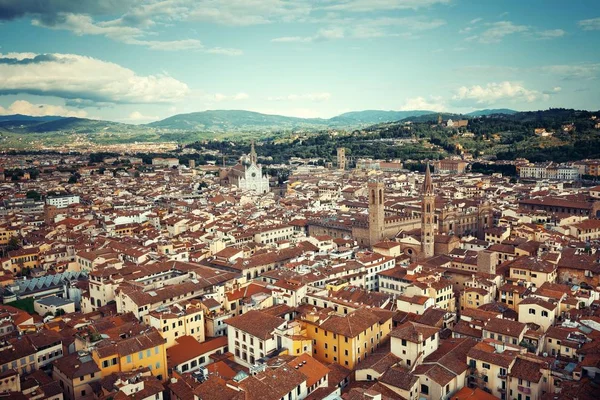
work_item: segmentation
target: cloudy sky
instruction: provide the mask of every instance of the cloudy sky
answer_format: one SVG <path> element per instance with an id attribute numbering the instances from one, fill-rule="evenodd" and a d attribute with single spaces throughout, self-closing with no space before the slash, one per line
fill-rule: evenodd
<path id="1" fill-rule="evenodd" d="M 0 114 L 64 115 L 143 123 L 179 113 L 216 109 L 238 109 L 305 117 L 329 117 L 351 110 L 378 109 L 408 110 L 419 109 L 465 112 L 483 108 L 544 109 L 550 106 L 600 110 L 600 4 L 594 0 L 136 0 L 0 0 Z"/>

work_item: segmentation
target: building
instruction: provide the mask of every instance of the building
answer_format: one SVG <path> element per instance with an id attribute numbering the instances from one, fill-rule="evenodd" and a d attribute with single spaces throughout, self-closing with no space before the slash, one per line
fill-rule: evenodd
<path id="1" fill-rule="evenodd" d="M 249 367 L 256 363 L 260 359 L 275 352 L 279 347 L 274 333 L 276 329 L 284 329 L 287 325 L 287 321 L 279 317 L 272 316 L 263 312 L 256 310 L 252 310 L 240 315 L 226 320 L 227 328 L 228 347 L 230 351 L 234 353 L 235 361 L 242 365 Z"/>
<path id="2" fill-rule="evenodd" d="M 160 380 L 164 380 L 168 378 L 167 369 L 167 358 L 165 345 L 166 341 L 155 328 L 149 328 L 148 330 L 140 334 L 116 341 L 105 339 L 95 344 L 92 350 L 92 358 L 101 370 L 103 376 L 107 376 L 116 372 L 129 372 L 145 368 L 151 369 L 153 375 Z"/>
<path id="3" fill-rule="evenodd" d="M 257 163 L 257 156 L 254 145 L 252 141 L 251 148 L 251 152 L 247 158 L 247 162 L 241 162 L 229 169 L 221 171 L 221 179 L 222 183 L 236 186 L 242 190 L 249 191 L 259 194 L 264 194 L 269 192 L 269 180 L 267 176 L 263 174 L 262 166 Z"/>
<path id="4" fill-rule="evenodd" d="M 345 170 L 346 168 L 346 152 L 345 154 L 346 149 L 344 148 L 337 148 L 337 165 L 339 170 Z"/>
<path id="5" fill-rule="evenodd" d="M 80 196 L 71 194 L 63 194 L 65 195 L 49 196 L 46 199 L 46 205 L 53 206 L 59 209 L 65 208 L 72 204 L 80 203 Z"/>
<path id="6" fill-rule="evenodd" d="M 181 304 L 177 303 L 171 306 L 160 308 L 148 314 L 143 316 L 143 320 L 146 325 L 156 328 L 166 341 L 165 345 L 167 349 L 175 345 L 177 339 L 186 336 L 190 336 L 199 342 L 203 342 L 205 338 L 204 312 L 199 301 L 192 301 Z"/>
<path id="7" fill-rule="evenodd" d="M 71 300 L 64 299 L 56 296 L 48 296 L 34 301 L 34 311 L 41 316 L 44 316 L 48 314 L 57 315 L 75 312 L 75 302 Z"/>
<path id="8" fill-rule="evenodd" d="M 152 160 L 152 164 L 153 166 L 166 167 L 170 168 L 179 166 L 179 160 L 176 158 L 153 158 Z"/>
<path id="9" fill-rule="evenodd" d="M 380 344 L 388 335 L 392 327 L 392 312 L 381 310 L 361 308 L 342 316 L 334 312 L 326 314 L 309 313 L 303 317 L 303 321 L 306 326 L 306 334 L 313 342 L 313 357 L 324 363 L 337 363 L 346 368 L 352 369 L 376 350 Z"/>
<path id="10" fill-rule="evenodd" d="M 427 166 L 425 178 L 423 185 L 423 197 L 421 215 L 421 258 L 428 258 L 434 256 L 435 236 L 434 228 L 435 228 L 434 218 L 435 202 L 435 197 L 429 164 Z"/>
<path id="11" fill-rule="evenodd" d="M 433 164 L 436 173 L 444 173 L 463 174 L 465 171 L 468 164 L 466 161 L 454 159 L 446 159 L 442 160 L 436 161 Z"/>
<path id="12" fill-rule="evenodd" d="M 196 371 L 212 362 L 210 355 L 217 354 L 224 354 L 228 352 L 228 341 L 227 337 L 223 336 L 211 339 L 201 342 L 190 336 L 185 336 L 176 338 L 175 345 L 167 349 L 168 367 L 170 371 L 176 371 L 180 373 L 192 372 Z"/>
<path id="13" fill-rule="evenodd" d="M 402 365 L 409 368 L 419 365 L 427 356 L 437 350 L 439 343 L 439 329 L 434 327 L 409 321 L 397 327 L 390 333 L 391 341 L 391 352 L 399 358 Z"/>
<path id="14" fill-rule="evenodd" d="M 94 361 L 89 352 L 81 351 L 56 360 L 53 364 L 52 376 L 55 381 L 58 381 L 63 391 L 66 400 L 77 400 L 85 398 L 90 398 L 94 392 L 92 386 L 95 383 L 100 381 L 103 375 L 100 369 Z"/>

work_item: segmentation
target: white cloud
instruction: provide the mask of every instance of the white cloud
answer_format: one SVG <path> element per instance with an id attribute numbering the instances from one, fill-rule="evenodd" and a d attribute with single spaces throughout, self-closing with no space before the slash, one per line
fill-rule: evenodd
<path id="1" fill-rule="evenodd" d="M 140 76 L 133 71 L 116 64 L 89 57 L 71 54 L 34 54 L 22 53 L 17 55 L 0 53 L 0 94 L 30 93 L 28 94 L 56 96 L 66 99 L 82 99 L 86 105 L 91 102 L 108 103 L 171 103 L 183 99 L 190 91 L 186 84 L 167 75 L 156 75 Z"/>
<path id="2" fill-rule="evenodd" d="M 172 41 L 152 41 L 133 39 L 133 38 L 125 41 L 125 43 L 134 45 L 138 45 L 147 47 L 153 50 L 169 51 L 190 50 L 198 50 L 205 49 L 201 41 L 193 39 L 178 40 Z"/>
<path id="3" fill-rule="evenodd" d="M 159 117 L 157 116 L 149 116 L 145 115 L 138 111 L 133 111 L 135 112 L 130 113 L 128 117 L 128 118 L 122 120 L 124 121 L 141 123 L 142 122 L 149 122 L 154 121 L 159 119 Z"/>
<path id="4" fill-rule="evenodd" d="M 281 37 L 275 38 L 271 40 L 272 42 L 285 43 L 289 43 L 293 42 L 300 43 L 308 43 L 316 41 L 321 41 L 341 39 L 345 37 L 345 30 L 340 27 L 334 27 L 321 29 L 314 35 L 312 36 L 293 36 Z"/>
<path id="5" fill-rule="evenodd" d="M 589 19 L 578 21 L 578 26 L 584 30 L 600 30 L 600 17 L 596 18 Z"/>
<path id="6" fill-rule="evenodd" d="M 589 80 L 596 79 L 600 73 L 600 63 L 589 63 L 587 64 L 578 64 L 552 65 L 540 67 L 539 70 L 543 73 L 554 75 L 558 75 L 563 80 Z"/>
<path id="7" fill-rule="evenodd" d="M 344 37 L 344 29 L 339 27 L 332 27 L 334 28 L 321 29 L 317 34 L 317 39 L 330 40 L 336 39 L 340 39 Z"/>
<path id="8" fill-rule="evenodd" d="M 473 19 L 468 23 L 473 24 L 477 24 L 477 23 L 482 21 L 484 19 L 482 18 L 476 18 L 474 19 Z"/>
<path id="9" fill-rule="evenodd" d="M 536 35 L 541 39 L 551 39 L 561 37 L 565 35 L 566 33 L 564 30 L 560 29 L 553 29 L 551 30 L 545 30 L 537 32 Z"/>
<path id="10" fill-rule="evenodd" d="M 232 56 L 238 56 L 243 54 L 243 51 L 239 49 L 215 47 L 216 48 L 211 48 L 203 50 L 207 53 L 212 54 L 218 54 Z"/>
<path id="11" fill-rule="evenodd" d="M 487 25 L 490 27 L 478 36 L 479 42 L 488 44 L 500 42 L 504 37 L 512 34 L 525 32 L 529 30 L 528 26 L 520 25 L 516 25 L 509 21 L 501 21 Z"/>
<path id="12" fill-rule="evenodd" d="M 24 100 L 17 100 L 11 104 L 7 109 L 0 106 L 0 115 L 10 115 L 17 114 L 33 116 L 53 116 L 76 117 L 83 118 L 87 116 L 87 112 L 83 110 L 71 110 L 59 105 L 39 104 L 34 104 Z"/>
<path id="13" fill-rule="evenodd" d="M 191 20 L 206 21 L 227 25 L 240 26 L 244 26 L 270 23 L 276 21 L 293 21 L 306 16 L 311 12 L 311 5 L 307 2 L 303 0 L 229 0 L 225 1 L 219 0 L 194 0 L 188 2 L 189 9 L 186 18 Z"/>
<path id="14" fill-rule="evenodd" d="M 241 92 L 242 93 L 238 93 L 235 95 L 233 97 L 234 100 L 244 100 L 249 98 L 249 95 L 245 93 Z"/>
<path id="15" fill-rule="evenodd" d="M 258 112 L 263 114 L 272 115 L 278 115 L 295 117 L 300 118 L 324 118 L 321 110 L 317 110 L 309 108 L 294 108 L 286 109 L 278 108 L 277 109 L 271 108 L 255 108 L 249 110 L 251 111 Z"/>
<path id="16" fill-rule="evenodd" d="M 311 42 L 313 41 L 313 37 L 309 36 L 305 37 L 299 36 L 286 36 L 282 37 L 279 37 L 271 39 L 271 42 L 280 43 L 306 43 Z"/>
<path id="17" fill-rule="evenodd" d="M 385 37 L 397 37 L 399 36 L 410 37 L 412 32 L 418 32 L 435 29 L 446 24 L 446 21 L 441 19 L 431 19 L 420 17 L 377 17 L 379 18 L 359 19 L 348 18 L 342 19 L 333 19 L 329 21 L 339 24 L 337 26 L 319 30 L 317 33 L 311 36 L 287 36 L 275 38 L 270 41 L 274 42 L 287 43 L 293 42 L 300 43 L 308 43 L 323 40 L 333 40 L 348 37 L 360 39 L 367 39 Z"/>
<path id="18" fill-rule="evenodd" d="M 446 4 L 450 3 L 450 0 L 343 0 L 332 5 L 324 7 L 326 9 L 340 11 L 363 12 L 371 12 L 385 10 L 414 9 L 425 8 L 438 4 Z"/>
<path id="19" fill-rule="evenodd" d="M 286 96 L 282 96 L 268 97 L 267 100 L 272 101 L 305 101 L 320 102 L 329 100 L 331 98 L 331 94 L 327 92 L 322 92 L 318 93 L 295 94 L 291 94 Z"/>
<path id="20" fill-rule="evenodd" d="M 245 100 L 249 98 L 250 97 L 247 93 L 241 92 L 230 96 L 221 93 L 217 93 L 212 96 L 208 96 L 207 100 L 213 100 L 217 102 L 228 101 L 232 100 L 235 101 Z"/>
<path id="21" fill-rule="evenodd" d="M 462 102 L 470 102 L 480 104 L 493 104 L 499 101 L 507 101 L 505 100 L 533 102 L 543 97 L 541 93 L 537 91 L 527 89 L 520 84 L 506 81 L 499 83 L 490 83 L 484 86 L 476 85 L 470 87 L 464 86 L 459 88 L 451 100 Z"/>
<path id="22" fill-rule="evenodd" d="M 428 99 L 420 96 L 413 98 L 407 99 L 406 101 L 400 108 L 401 111 L 424 110 L 440 112 L 446 110 L 447 108 L 442 98 L 437 96 L 433 96 Z"/>
<path id="23" fill-rule="evenodd" d="M 239 55 L 243 52 L 238 49 L 229 49 L 217 47 L 213 48 L 206 47 L 200 40 L 194 39 L 170 40 L 166 41 L 158 40 L 147 40 L 143 38 L 148 35 L 147 31 L 137 26 L 133 26 L 127 25 L 132 23 L 131 19 L 124 17 L 107 21 L 95 22 L 90 15 L 67 13 L 59 13 L 50 21 L 40 18 L 35 18 L 31 21 L 33 25 L 57 30 L 68 30 L 80 36 L 85 35 L 102 35 L 112 40 L 132 45 L 145 46 L 152 50 L 169 51 L 192 50 L 202 51 L 211 54 L 234 55 Z M 135 20 L 136 24 L 146 27 L 154 25 L 151 19 L 142 20 Z"/>

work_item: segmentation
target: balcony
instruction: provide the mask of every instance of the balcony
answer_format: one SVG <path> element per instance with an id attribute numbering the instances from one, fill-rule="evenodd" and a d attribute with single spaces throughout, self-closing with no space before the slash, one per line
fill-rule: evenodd
<path id="1" fill-rule="evenodd" d="M 531 393 L 531 389 L 527 387 L 522 386 L 518 386 L 518 391 L 523 393 L 525 394 L 529 394 Z"/>
<path id="2" fill-rule="evenodd" d="M 507 376 L 506 373 L 498 373 L 497 377 L 500 379 L 506 379 Z"/>
<path id="3" fill-rule="evenodd" d="M 497 390 L 501 393 L 506 393 L 506 388 L 500 387 L 498 387 Z"/>

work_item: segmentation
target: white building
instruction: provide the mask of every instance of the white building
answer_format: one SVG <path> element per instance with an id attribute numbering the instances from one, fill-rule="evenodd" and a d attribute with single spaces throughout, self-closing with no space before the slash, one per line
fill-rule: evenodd
<path id="1" fill-rule="evenodd" d="M 240 163 L 232 168 L 229 172 L 227 177 L 230 183 L 238 187 L 243 190 L 252 191 L 258 194 L 264 194 L 269 192 L 269 180 L 267 176 L 263 175 L 262 166 L 257 163 L 257 155 L 254 147 L 254 143 L 252 143 L 251 150 L 249 157 L 249 164 Z"/>
<path id="2" fill-rule="evenodd" d="M 80 203 L 80 196 L 76 195 L 72 195 L 68 194 L 70 195 L 50 196 L 46 198 L 46 204 L 49 205 L 54 206 L 58 208 L 65 208 L 72 204 Z"/>

